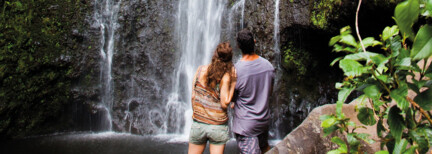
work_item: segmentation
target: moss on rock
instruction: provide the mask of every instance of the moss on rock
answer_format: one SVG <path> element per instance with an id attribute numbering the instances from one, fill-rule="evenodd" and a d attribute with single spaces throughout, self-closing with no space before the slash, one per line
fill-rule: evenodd
<path id="1" fill-rule="evenodd" d="M 6 1 L 0 2 L 0 22 L 0 71 L 0 138 L 18 137 L 27 135 L 38 134 L 50 131 L 50 128 L 58 126 L 59 116 L 71 98 L 70 90 L 71 82 L 71 76 L 74 72 L 72 64 L 68 59 L 68 52 L 72 50 L 77 42 L 76 38 L 72 37 L 73 29 L 82 22 L 84 21 L 86 2 L 79 0 L 47 0 L 43 1 Z"/>

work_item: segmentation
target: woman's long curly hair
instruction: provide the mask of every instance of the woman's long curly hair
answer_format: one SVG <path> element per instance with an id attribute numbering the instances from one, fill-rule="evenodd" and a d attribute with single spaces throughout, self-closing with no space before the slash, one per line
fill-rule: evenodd
<path id="1" fill-rule="evenodd" d="M 210 64 L 207 71 L 206 82 L 205 80 L 206 85 L 212 88 L 215 88 L 218 83 L 220 83 L 220 82 L 222 78 L 225 73 L 229 73 L 230 76 L 233 76 L 232 71 L 231 71 L 233 67 L 232 58 L 233 56 L 232 49 L 229 42 L 223 42 L 218 45 L 215 51 Z"/>

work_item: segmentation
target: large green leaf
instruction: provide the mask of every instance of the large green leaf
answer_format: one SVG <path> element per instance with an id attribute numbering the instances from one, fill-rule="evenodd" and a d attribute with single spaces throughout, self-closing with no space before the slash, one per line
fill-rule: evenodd
<path id="1" fill-rule="evenodd" d="M 330 66 L 333 66 L 336 62 L 340 61 L 343 57 L 339 57 L 335 59 L 331 62 Z"/>
<path id="2" fill-rule="evenodd" d="M 404 140 L 397 141 L 393 151 L 393 154 L 402 154 L 406 149 L 406 145 L 407 147 L 408 141 L 406 139 L 402 139 Z"/>
<path id="3" fill-rule="evenodd" d="M 414 140 L 419 146 L 419 152 L 421 153 L 425 153 L 427 152 L 429 148 L 429 144 L 427 138 L 423 129 L 417 129 L 415 130 L 410 130 L 408 134 L 409 134 L 410 138 Z"/>
<path id="4" fill-rule="evenodd" d="M 342 115 L 342 108 L 343 104 L 354 89 L 355 88 L 344 88 L 340 90 L 338 94 L 338 99 L 336 109 L 336 113 L 338 116 Z"/>
<path id="5" fill-rule="evenodd" d="M 386 71 L 389 69 L 387 68 L 386 65 L 389 61 L 389 59 L 392 57 L 385 57 L 385 56 L 381 54 L 377 54 L 376 56 L 371 57 L 372 62 L 377 65 L 377 66 L 376 70 L 381 74 Z"/>
<path id="6" fill-rule="evenodd" d="M 391 82 L 390 79 L 391 78 L 387 75 L 380 75 L 376 77 L 378 78 L 376 79 L 378 79 L 384 82 L 384 83 L 388 83 Z"/>
<path id="7" fill-rule="evenodd" d="M 354 60 L 348 59 L 344 59 L 339 62 L 339 67 L 343 70 L 345 75 L 348 76 L 359 76 L 368 70 L 363 66 L 363 65 L 358 62 Z"/>
<path id="8" fill-rule="evenodd" d="M 380 90 L 378 86 L 373 84 L 374 85 L 370 85 L 364 89 L 363 90 L 363 91 L 367 97 L 372 98 L 377 98 L 381 96 Z"/>
<path id="9" fill-rule="evenodd" d="M 390 96 L 396 101 L 397 105 L 400 109 L 405 110 L 409 107 L 409 103 L 406 99 L 406 97 L 408 93 L 408 87 L 406 83 L 402 82 L 401 83 L 399 88 L 392 91 L 391 90 Z"/>
<path id="10" fill-rule="evenodd" d="M 429 146 L 432 146 L 432 129 L 430 126 L 426 126 L 422 128 L 418 128 L 423 130 L 420 131 L 424 132 L 424 134 L 427 139 L 429 143 Z"/>
<path id="11" fill-rule="evenodd" d="M 345 56 L 344 60 L 345 59 L 349 59 L 357 61 L 366 60 L 370 60 L 372 56 L 373 57 L 378 55 L 377 53 L 369 52 L 360 52 L 358 53 L 352 54 Z"/>
<path id="12" fill-rule="evenodd" d="M 416 151 L 418 147 L 418 145 L 414 145 L 408 148 L 408 149 L 403 152 L 403 154 L 417 154 Z"/>
<path id="13" fill-rule="evenodd" d="M 359 133 L 355 135 L 356 137 L 370 144 L 374 143 L 375 141 L 369 138 L 370 136 L 370 134 L 364 133 Z"/>
<path id="14" fill-rule="evenodd" d="M 348 35 L 341 35 L 341 39 L 340 42 L 345 44 L 348 45 L 355 47 L 357 47 L 357 43 L 355 39 L 351 34 L 346 34 Z"/>
<path id="15" fill-rule="evenodd" d="M 418 60 L 428 58 L 431 56 L 432 56 L 432 27 L 431 25 L 427 25 L 420 28 L 414 41 L 413 47 L 411 52 L 411 56 L 414 60 Z"/>
<path id="16" fill-rule="evenodd" d="M 337 36 L 332 37 L 329 43 L 329 46 L 332 46 L 336 44 L 341 38 L 339 35 Z"/>
<path id="17" fill-rule="evenodd" d="M 347 151 L 347 146 L 345 142 L 343 140 L 336 136 L 337 137 L 333 137 L 331 140 L 332 142 L 337 144 L 340 146 L 337 150 L 336 148 L 337 151 L 335 152 L 340 153 L 347 153 L 348 149 Z"/>
<path id="18" fill-rule="evenodd" d="M 411 109 L 409 110 L 408 110 L 404 113 L 406 113 L 405 115 L 406 125 L 408 129 L 415 129 L 417 126 L 417 124 L 415 120 L 415 115 L 413 114 L 415 114 L 413 110 Z"/>
<path id="19" fill-rule="evenodd" d="M 347 136 L 347 142 L 349 143 L 350 147 L 350 152 L 353 153 L 357 152 L 359 148 L 360 142 L 357 138 L 356 139 L 355 133 L 348 133 Z"/>
<path id="20" fill-rule="evenodd" d="M 413 41 L 415 36 L 414 31 L 413 33 L 412 27 L 417 20 L 420 12 L 419 4 L 419 0 L 409 0 L 398 4 L 396 8 L 395 9 L 395 19 L 400 31 Z"/>
<path id="21" fill-rule="evenodd" d="M 370 126 L 375 124 L 376 122 L 375 118 L 374 117 L 375 114 L 374 113 L 372 109 L 366 107 L 362 107 L 361 109 L 360 107 L 359 114 L 358 112 L 357 117 L 362 124 L 368 125 Z"/>
<path id="22" fill-rule="evenodd" d="M 408 58 L 404 58 L 401 60 L 397 61 L 395 65 L 398 66 L 407 67 L 411 66 L 411 58 L 407 57 Z"/>
<path id="23" fill-rule="evenodd" d="M 417 104 L 425 110 L 430 111 L 428 110 L 432 110 L 432 90 L 430 89 L 428 89 L 424 91 L 417 95 L 414 100 Z"/>
<path id="24" fill-rule="evenodd" d="M 369 47 L 370 46 L 374 47 L 374 46 L 378 45 L 382 45 L 382 43 L 378 41 L 377 41 L 372 37 L 368 37 L 362 40 L 362 41 L 365 48 Z M 358 48 L 361 48 L 361 46 L 358 46 Z"/>
<path id="25" fill-rule="evenodd" d="M 329 118 L 323 121 L 321 125 L 321 127 L 326 128 L 333 126 L 337 121 L 338 120 L 334 117 L 330 117 L 332 118 Z"/>
<path id="26" fill-rule="evenodd" d="M 381 36 L 383 41 L 385 41 L 391 37 L 397 35 L 398 35 L 399 31 L 398 27 L 396 26 L 398 25 L 394 25 L 391 27 L 386 27 L 383 31 L 382 35 Z"/>
<path id="27" fill-rule="evenodd" d="M 394 106 L 390 109 L 388 117 L 388 121 L 387 121 L 390 128 L 390 132 L 395 139 L 397 143 L 398 142 L 400 141 L 402 136 L 403 131 L 404 127 L 405 129 L 404 120 L 401 114 L 400 115 L 401 111 L 398 107 Z"/>
<path id="28" fill-rule="evenodd" d="M 335 44 L 334 47 L 333 51 L 337 52 L 346 51 L 344 52 L 354 53 L 356 52 L 356 48 L 347 46 L 342 46 L 338 44 Z"/>
<path id="29" fill-rule="evenodd" d="M 337 130 L 338 130 L 338 129 L 337 125 L 332 125 L 334 126 L 331 126 L 327 128 L 323 128 L 324 136 L 325 137 Z"/>

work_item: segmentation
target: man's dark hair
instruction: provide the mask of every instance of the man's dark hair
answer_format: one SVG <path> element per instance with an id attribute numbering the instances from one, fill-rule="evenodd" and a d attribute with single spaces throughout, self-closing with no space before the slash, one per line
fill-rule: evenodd
<path id="1" fill-rule="evenodd" d="M 249 30 L 245 29 L 237 33 L 237 44 L 238 46 L 241 50 L 243 54 L 250 54 L 254 53 L 254 47 L 255 45 L 253 35 Z"/>

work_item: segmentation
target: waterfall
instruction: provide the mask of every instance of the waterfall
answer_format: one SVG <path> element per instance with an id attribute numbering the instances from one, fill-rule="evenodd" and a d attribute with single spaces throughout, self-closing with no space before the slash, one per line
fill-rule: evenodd
<path id="1" fill-rule="evenodd" d="M 232 32 L 234 31 L 235 32 L 240 30 L 244 28 L 244 18 L 245 0 L 241 0 L 234 3 L 234 4 L 230 10 L 229 17 L 229 31 Z M 237 25 L 233 23 L 235 21 L 233 21 L 234 16 L 238 14 L 239 11 L 240 13 L 240 18 L 239 20 L 240 26 L 235 26 L 241 28 L 238 30 L 234 30 L 233 26 Z"/>
<path id="2" fill-rule="evenodd" d="M 224 11 L 226 3 L 226 0 L 180 0 L 179 4 L 179 8 L 177 16 L 176 30 L 178 38 L 178 43 L 179 47 L 178 52 L 181 52 L 181 56 L 179 62 L 173 87 L 173 91 L 169 98 L 168 102 L 166 106 L 170 119 L 165 125 L 176 128 L 173 130 L 165 132 L 188 135 L 192 121 L 191 96 L 193 78 L 198 66 L 210 63 L 212 54 L 215 48 L 220 41 L 222 15 Z"/>
<path id="3" fill-rule="evenodd" d="M 101 101 L 97 107 L 101 110 L 104 115 L 101 115 L 100 126 L 99 126 L 101 130 L 105 130 L 112 131 L 112 120 L 111 115 L 114 98 L 113 95 L 113 91 L 112 66 L 112 60 L 115 49 L 115 33 L 117 28 L 119 27 L 117 21 L 117 17 L 121 0 L 116 1 L 114 0 L 95 0 L 95 12 L 94 16 L 95 24 L 99 25 L 101 34 L 100 43 L 101 43 L 100 52 L 101 59 L 100 64 L 100 77 Z"/>
<path id="4" fill-rule="evenodd" d="M 274 36 L 273 34 L 274 45 L 273 49 L 275 54 L 275 58 L 274 59 L 276 67 L 275 66 L 276 70 L 275 83 L 276 85 L 279 81 L 281 74 L 280 64 L 281 60 L 280 50 L 279 43 L 280 39 L 279 38 L 279 0 L 275 0 L 274 22 Z M 281 137 L 281 135 L 277 126 L 280 124 L 281 124 L 280 117 L 281 114 L 279 110 L 280 106 L 278 98 L 274 98 L 276 105 L 275 111 L 273 112 L 277 112 L 273 115 L 276 115 L 274 124 L 274 136 L 276 139 L 280 139 Z M 277 87 L 275 86 L 273 91 L 276 93 L 278 92 Z M 274 96 L 276 95 L 275 93 Z"/>
<path id="5" fill-rule="evenodd" d="M 274 50 L 277 56 L 278 55 L 280 54 L 279 41 L 279 0 L 275 0 L 275 4 L 274 19 L 274 33 L 273 37 L 274 41 Z M 279 58 L 277 59 L 278 63 L 280 61 Z"/>

